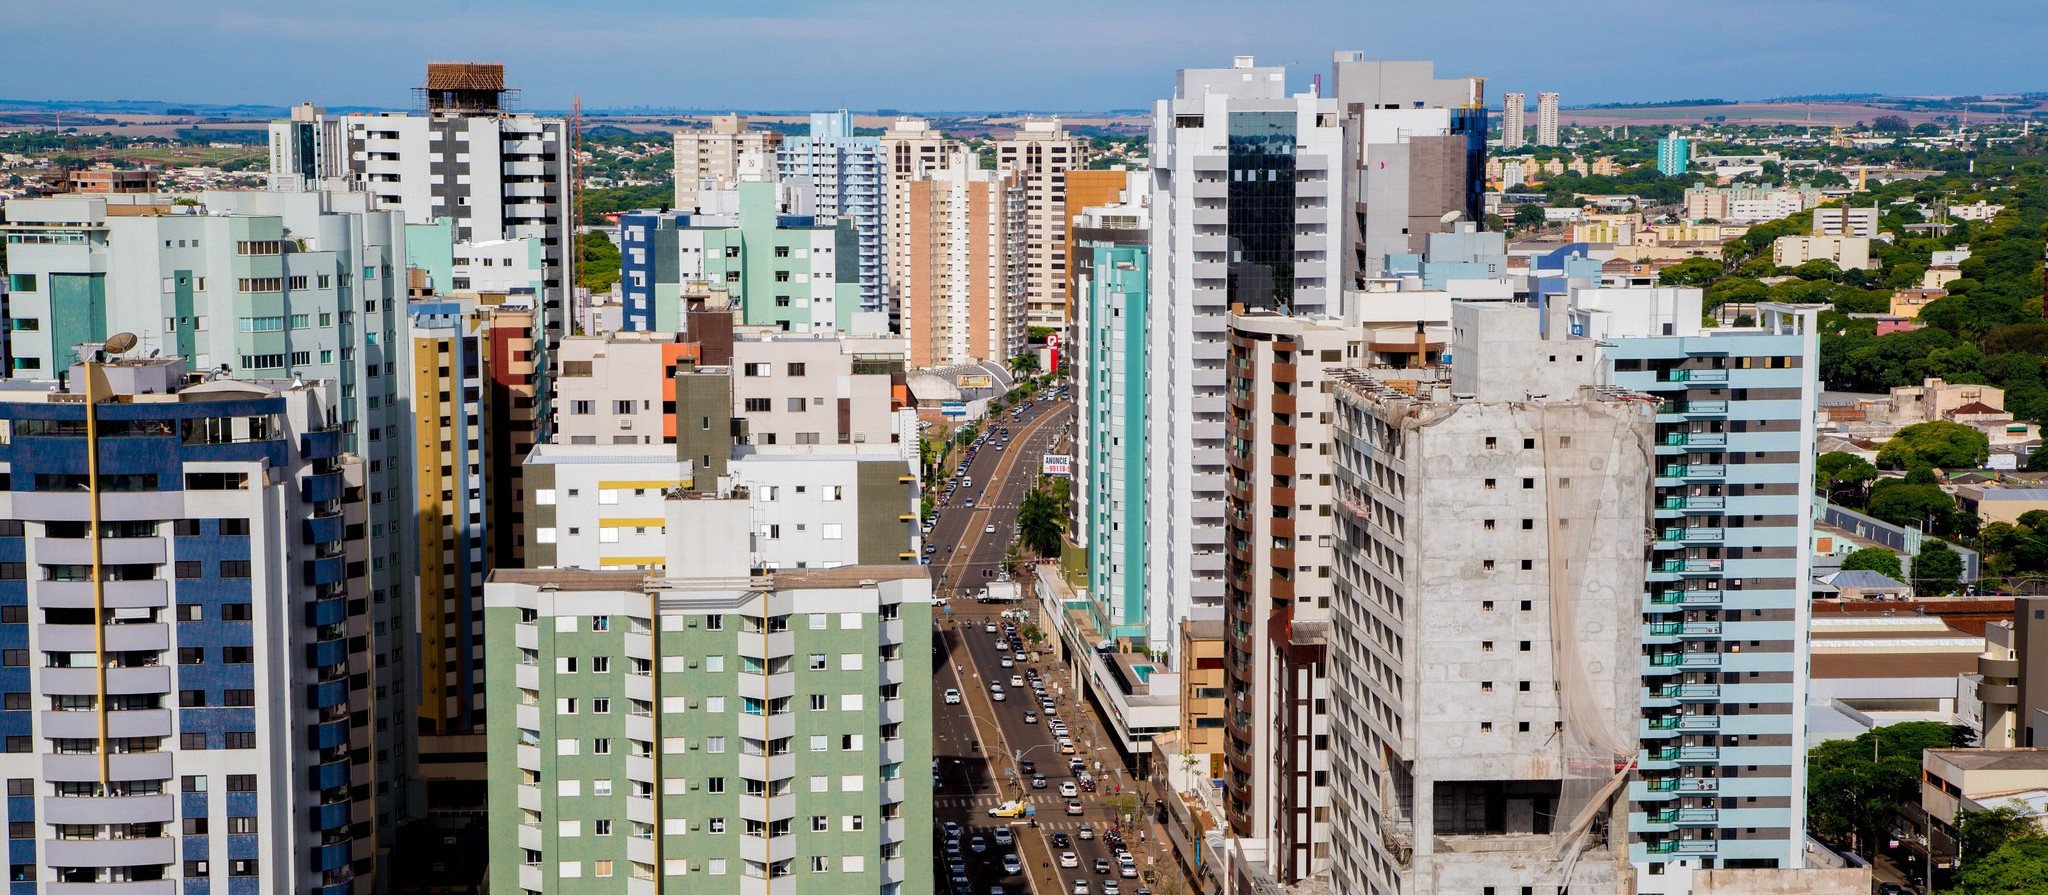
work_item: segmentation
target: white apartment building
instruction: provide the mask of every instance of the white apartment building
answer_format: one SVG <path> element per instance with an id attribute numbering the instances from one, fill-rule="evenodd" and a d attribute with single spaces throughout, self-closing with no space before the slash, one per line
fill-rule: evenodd
<path id="1" fill-rule="evenodd" d="M 1501 140 L 1502 150 L 1513 150 L 1525 145 L 1527 136 L 1525 119 L 1526 113 L 1526 94 L 1519 92 L 1512 92 L 1503 94 L 1503 130 Z"/>
<path id="2" fill-rule="evenodd" d="M 1224 600 L 1228 314 L 1234 305 L 1299 314 L 1337 314 L 1340 310 L 1345 225 L 1350 209 L 1341 199 L 1345 147 L 1337 100 L 1287 93 L 1283 67 L 1257 67 L 1251 57 L 1239 56 L 1229 68 L 1181 70 L 1172 98 L 1156 102 L 1152 133 L 1152 214 L 1146 365 L 1150 421 L 1146 511 L 1150 569 L 1146 600 L 1151 649 L 1170 653 L 1178 649 L 1178 622 L 1194 616 L 1219 617 Z"/>
<path id="3" fill-rule="evenodd" d="M 1538 94 L 1538 115 L 1536 144 L 1546 146 L 1558 145 L 1559 141 L 1559 93 L 1546 91 Z"/>

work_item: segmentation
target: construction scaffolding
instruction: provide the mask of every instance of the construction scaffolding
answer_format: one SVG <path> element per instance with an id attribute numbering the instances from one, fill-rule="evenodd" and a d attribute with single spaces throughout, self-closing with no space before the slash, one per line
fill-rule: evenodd
<path id="1" fill-rule="evenodd" d="M 492 112 L 503 111 L 507 95 L 515 91 L 506 89 L 503 63 L 434 62 L 428 64 L 426 84 L 414 90 L 428 111 Z"/>

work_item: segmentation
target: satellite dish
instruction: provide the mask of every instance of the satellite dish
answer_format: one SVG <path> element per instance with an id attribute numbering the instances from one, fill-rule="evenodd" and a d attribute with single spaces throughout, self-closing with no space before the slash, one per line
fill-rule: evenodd
<path id="1" fill-rule="evenodd" d="M 1450 223 L 1463 216 L 1462 210 L 1453 210 L 1440 215 L 1440 222 L 1445 223 Z"/>
<path id="2" fill-rule="evenodd" d="M 102 347 L 107 353 L 119 355 L 132 349 L 137 345 L 138 339 L 133 333 L 125 332 L 120 332 L 106 339 Z"/>

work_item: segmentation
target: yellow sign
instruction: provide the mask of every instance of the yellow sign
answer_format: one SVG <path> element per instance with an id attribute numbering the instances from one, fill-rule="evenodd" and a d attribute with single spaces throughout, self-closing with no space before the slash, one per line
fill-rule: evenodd
<path id="1" fill-rule="evenodd" d="M 958 374 L 956 378 L 956 387 L 963 389 L 982 389 L 995 387 L 992 375 L 986 374 Z"/>

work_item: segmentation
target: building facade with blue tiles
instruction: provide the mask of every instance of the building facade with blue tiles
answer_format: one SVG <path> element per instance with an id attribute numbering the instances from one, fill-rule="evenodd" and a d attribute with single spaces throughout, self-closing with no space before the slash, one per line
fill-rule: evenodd
<path id="1" fill-rule="evenodd" d="M 1661 398 L 1656 420 L 1651 557 L 1643 601 L 1641 749 L 1629 794 L 1629 849 L 1640 893 L 1688 893 L 1699 869 L 1796 868 L 1805 866 L 1806 703 L 1812 489 L 1818 352 L 1813 308 L 1760 304 L 1757 328 L 1703 329 L 1698 289 L 1574 289 L 1571 310 L 1573 336 L 1601 341 L 1606 372 L 1613 386 Z"/>
<path id="2" fill-rule="evenodd" d="M 0 680 L 8 820 L 35 835 L 9 839 L 10 892 L 128 891 L 164 895 L 285 892 L 338 895 L 373 891 L 396 795 L 376 783 L 392 756 L 373 745 L 369 721 L 385 698 L 354 671 L 368 665 L 364 461 L 345 452 L 332 382 L 194 378 L 176 357 L 72 365 L 59 383 L 0 383 L 0 605 Z"/>
<path id="3" fill-rule="evenodd" d="M 727 293 L 743 324 L 776 326 L 788 332 L 850 332 L 862 303 L 858 264 L 859 238 L 851 220 L 780 213 L 780 185 L 766 181 L 747 181 L 737 185 L 737 214 L 634 213 L 620 216 L 622 329 L 629 331 L 682 332 L 684 291 L 693 284 Z"/>
<path id="4" fill-rule="evenodd" d="M 857 136 L 847 110 L 811 114 L 809 135 L 786 138 L 774 154 L 778 180 L 811 193 L 816 213 L 822 217 L 840 217 L 852 221 L 858 238 L 858 275 L 861 311 L 885 311 L 885 244 L 886 224 L 882 159 L 879 135 Z"/>

